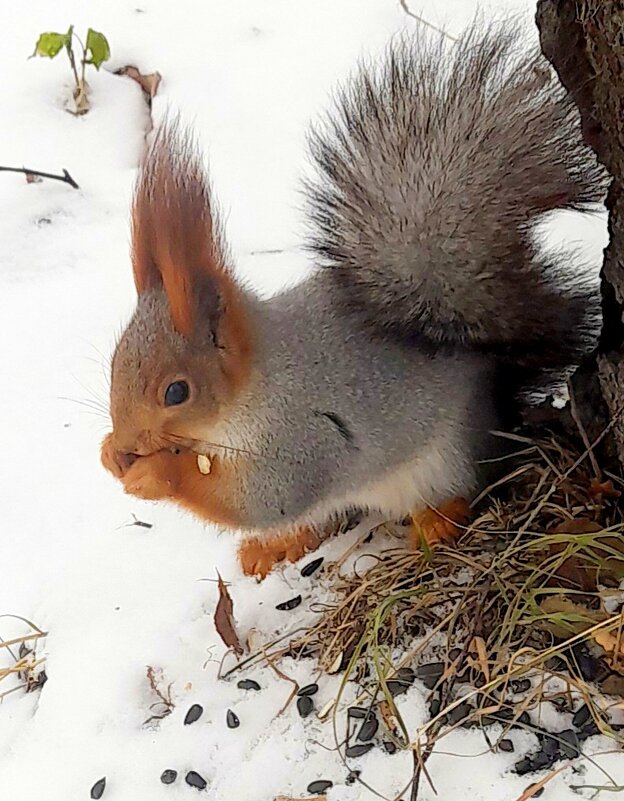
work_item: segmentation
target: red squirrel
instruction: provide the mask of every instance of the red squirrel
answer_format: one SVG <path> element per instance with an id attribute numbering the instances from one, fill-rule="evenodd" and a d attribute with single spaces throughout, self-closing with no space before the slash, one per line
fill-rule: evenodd
<path id="1" fill-rule="evenodd" d="M 173 501 L 219 526 L 248 532 L 240 552 L 244 572 L 263 576 L 281 559 L 295 560 L 317 545 L 329 523 L 350 510 L 374 510 L 396 520 L 411 516 L 413 542 L 446 536 L 467 516 L 467 504 L 484 482 L 483 464 L 501 451 L 494 433 L 532 389 L 548 390 L 595 343 L 600 305 L 595 288 L 580 273 L 572 282 L 562 261 L 545 259 L 534 245 L 530 230 L 547 210 L 587 208 L 604 196 L 605 175 L 583 142 L 574 106 L 536 50 L 528 49 L 513 23 L 474 23 L 455 44 L 421 36 L 394 41 L 379 64 L 362 65 L 337 95 L 332 111 L 310 132 L 310 150 L 318 175 L 305 186 L 310 242 L 319 268 L 300 284 L 263 301 L 237 280 L 199 152 L 179 124 L 168 123 L 156 133 L 138 178 L 132 214 L 132 260 L 138 299 L 135 312 L 114 352 L 110 403 L 113 430 L 103 443 L 102 461 L 129 493 L 145 499 Z"/>

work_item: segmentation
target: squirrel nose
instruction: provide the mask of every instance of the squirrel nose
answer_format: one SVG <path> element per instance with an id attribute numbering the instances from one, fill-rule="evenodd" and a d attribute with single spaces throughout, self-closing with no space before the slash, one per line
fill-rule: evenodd
<path id="1" fill-rule="evenodd" d="M 115 459 L 120 468 L 124 471 L 128 470 L 135 461 L 139 458 L 138 454 L 131 452 L 117 450 L 115 453 Z"/>

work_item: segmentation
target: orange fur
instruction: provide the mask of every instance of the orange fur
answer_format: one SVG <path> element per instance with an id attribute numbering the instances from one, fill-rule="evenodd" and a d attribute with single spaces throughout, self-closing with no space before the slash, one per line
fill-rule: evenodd
<path id="1" fill-rule="evenodd" d="M 248 376 L 252 347 L 249 321 L 242 292 L 235 279 L 228 264 L 229 258 L 219 222 L 214 213 L 210 190 L 198 152 L 191 138 L 179 132 L 177 122 L 160 129 L 146 159 L 136 188 L 132 213 L 132 258 L 135 282 L 138 293 L 162 287 L 166 293 L 174 326 L 179 333 L 188 338 L 211 323 L 222 355 L 224 374 L 238 388 Z"/>
<path id="2" fill-rule="evenodd" d="M 462 498 L 454 498 L 442 505 L 438 509 L 428 508 L 411 514 L 410 538 L 411 546 L 415 549 L 422 547 L 423 541 L 430 546 L 438 542 L 451 542 L 455 540 L 461 535 L 463 528 L 468 522 L 473 514 L 469 502 Z"/>
<path id="3" fill-rule="evenodd" d="M 276 534 L 265 538 L 253 537 L 246 539 L 239 548 L 239 559 L 244 573 L 264 579 L 277 563 L 284 561 L 296 562 L 308 552 L 316 549 L 321 541 L 320 535 L 310 527 L 300 527 L 292 531 Z"/>
<path id="4" fill-rule="evenodd" d="M 234 471 L 231 463 L 214 458 L 210 474 L 204 475 L 198 470 L 197 455 L 189 450 L 175 453 L 169 450 L 161 450 L 148 456 L 138 458 L 120 477 L 127 493 L 148 500 L 171 500 L 187 508 L 200 517 L 214 523 L 232 528 L 239 528 L 241 524 Z M 236 470 L 240 472 L 240 465 L 236 464 Z M 108 460 L 108 448 L 105 456 Z"/>

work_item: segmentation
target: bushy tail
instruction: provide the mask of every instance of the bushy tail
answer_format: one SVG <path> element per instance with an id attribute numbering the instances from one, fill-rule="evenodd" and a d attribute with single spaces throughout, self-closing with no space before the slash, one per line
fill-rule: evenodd
<path id="1" fill-rule="evenodd" d="M 549 372 L 577 361 L 595 335 L 598 306 L 597 290 L 581 275 L 576 283 L 561 279 L 563 265 L 556 260 L 546 263 L 532 243 L 531 227 L 544 212 L 557 209 L 584 209 L 603 198 L 606 187 L 604 173 L 582 140 L 576 110 L 536 49 L 528 49 L 520 27 L 511 21 L 491 24 L 475 22 L 456 44 L 426 37 L 404 38 L 391 44 L 381 65 L 364 65 L 338 95 L 333 113 L 311 133 L 310 144 L 319 177 L 307 185 L 313 248 L 334 271 L 338 299 L 362 311 L 380 332 L 432 343 L 484 347 L 527 367 Z"/>

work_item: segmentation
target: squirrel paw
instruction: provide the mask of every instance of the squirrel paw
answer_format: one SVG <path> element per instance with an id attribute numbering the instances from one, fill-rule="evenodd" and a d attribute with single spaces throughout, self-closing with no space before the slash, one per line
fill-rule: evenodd
<path id="1" fill-rule="evenodd" d="M 239 549 L 239 560 L 245 575 L 253 575 L 263 580 L 275 565 L 283 561 L 296 562 L 308 552 L 316 549 L 321 541 L 320 535 L 310 527 L 300 527 L 291 532 L 264 537 L 252 537 L 244 540 Z"/>
<path id="2" fill-rule="evenodd" d="M 154 500 L 165 499 L 174 497 L 176 485 L 176 479 L 180 466 L 179 462 L 180 456 L 167 450 L 162 450 L 147 456 L 139 457 L 129 468 L 121 478 L 125 492 L 145 500 Z"/>
<path id="3" fill-rule="evenodd" d="M 416 549 L 421 547 L 424 541 L 429 547 L 438 542 L 453 543 L 461 534 L 472 515 L 470 504 L 464 498 L 454 498 L 437 509 L 427 508 L 411 514 L 410 535 L 411 546 Z"/>

